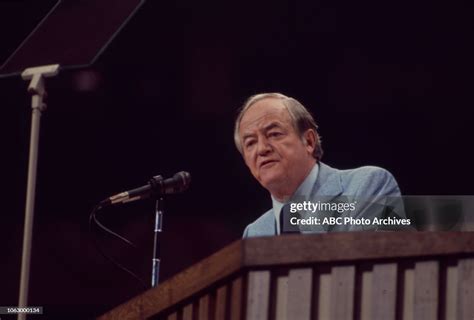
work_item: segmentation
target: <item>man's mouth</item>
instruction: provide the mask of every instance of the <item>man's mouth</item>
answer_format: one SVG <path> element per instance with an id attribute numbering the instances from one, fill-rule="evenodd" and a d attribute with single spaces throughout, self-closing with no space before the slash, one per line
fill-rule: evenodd
<path id="1" fill-rule="evenodd" d="M 277 162 L 276 160 L 264 160 L 266 161 L 262 161 L 260 165 L 260 168 L 265 168 L 263 167 L 269 166 Z"/>

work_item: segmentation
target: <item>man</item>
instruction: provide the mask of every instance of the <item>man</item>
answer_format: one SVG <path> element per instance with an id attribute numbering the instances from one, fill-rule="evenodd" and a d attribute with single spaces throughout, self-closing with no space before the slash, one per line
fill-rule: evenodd
<path id="1" fill-rule="evenodd" d="M 316 123 L 304 106 L 295 99 L 279 93 L 264 93 L 251 96 L 242 107 L 235 124 L 234 138 L 236 145 L 252 174 L 271 195 L 273 208 L 265 213 L 255 221 L 247 226 L 244 232 L 244 237 L 269 236 L 280 234 L 283 228 L 280 216 L 285 205 L 297 199 L 307 199 L 311 200 L 347 196 L 352 199 L 365 198 L 379 199 L 386 196 L 395 197 L 400 196 L 400 191 L 394 178 L 388 171 L 377 167 L 364 167 L 351 170 L 339 170 L 331 168 L 320 161 L 323 153 Z M 359 226 L 347 224 L 343 226 L 335 225 L 330 228 L 314 229 L 321 231 L 340 231 L 365 230 Z M 370 214 L 366 205 L 349 214 L 360 217 Z"/>

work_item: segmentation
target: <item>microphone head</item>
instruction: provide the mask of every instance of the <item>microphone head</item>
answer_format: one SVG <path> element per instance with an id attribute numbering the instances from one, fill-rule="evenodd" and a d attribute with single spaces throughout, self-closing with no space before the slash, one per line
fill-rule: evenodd
<path id="1" fill-rule="evenodd" d="M 191 182 L 191 177 L 190 173 L 185 171 L 182 171 L 177 173 L 174 176 L 175 179 L 179 179 L 181 181 L 178 184 L 180 188 L 179 193 L 188 189 Z"/>
<path id="2" fill-rule="evenodd" d="M 164 181 L 164 194 L 170 194 L 179 193 L 184 191 L 188 189 L 191 181 L 191 176 L 188 172 L 182 171 L 177 173 L 170 179 Z"/>
<path id="3" fill-rule="evenodd" d="M 166 195 L 178 193 L 182 192 L 188 189 L 190 184 L 191 178 L 190 173 L 184 171 L 176 173 L 173 177 L 164 180 L 161 176 L 157 176 L 151 179 L 149 183 L 150 184 L 153 195 L 157 196 L 158 195 Z"/>

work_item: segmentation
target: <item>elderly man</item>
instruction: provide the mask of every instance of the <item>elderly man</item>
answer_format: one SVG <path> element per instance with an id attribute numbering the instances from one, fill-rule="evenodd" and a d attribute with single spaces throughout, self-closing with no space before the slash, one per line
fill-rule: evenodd
<path id="1" fill-rule="evenodd" d="M 236 120 L 234 135 L 236 145 L 252 174 L 271 195 L 273 207 L 245 228 L 244 237 L 269 236 L 280 234 L 283 227 L 280 215 L 285 205 L 297 199 L 306 199 L 310 200 L 348 196 L 354 199 L 361 197 L 400 196 L 400 191 L 394 178 L 388 171 L 377 167 L 363 167 L 351 170 L 338 170 L 330 167 L 320 161 L 323 154 L 315 120 L 303 105 L 295 99 L 279 93 L 264 93 L 251 96 L 243 106 Z M 346 224 L 330 229 L 319 229 L 325 231 L 339 231 L 364 230 L 360 226 Z M 352 216 L 368 214 L 359 208 Z"/>

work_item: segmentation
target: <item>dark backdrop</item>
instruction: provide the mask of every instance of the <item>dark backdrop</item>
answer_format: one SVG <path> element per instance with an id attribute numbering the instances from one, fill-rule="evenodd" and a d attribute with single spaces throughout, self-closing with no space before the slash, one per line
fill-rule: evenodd
<path id="1" fill-rule="evenodd" d="M 163 280 L 239 238 L 244 227 L 272 205 L 268 196 L 251 177 L 233 144 L 233 123 L 237 109 L 249 95 L 264 91 L 278 91 L 296 97 L 311 110 L 319 124 L 325 152 L 324 162 L 338 168 L 350 168 L 362 165 L 379 165 L 394 173 L 404 194 L 472 194 L 472 130 L 473 82 L 472 9 L 466 5 L 455 2 L 436 4 L 430 1 L 335 1 L 273 2 L 254 4 L 239 2 L 239 4 L 148 1 L 91 69 L 61 74 L 48 82 L 48 109 L 42 121 L 29 305 L 44 305 L 46 315 L 69 319 L 96 316 L 140 293 L 142 289 L 138 282 L 115 268 L 100 256 L 91 244 L 88 232 L 88 215 L 94 204 L 109 195 L 145 184 L 152 175 L 168 176 L 185 169 L 193 175 L 192 187 L 185 194 L 167 198 L 162 245 Z M 25 82 L 19 79 L 2 79 L 0 83 L 3 188 L 0 241 L 2 255 L 0 305 L 17 305 L 20 270 L 30 122 L 30 107 Z M 105 210 L 100 216 L 104 223 L 134 241 L 139 249 L 135 250 L 100 232 L 95 232 L 106 251 L 150 282 L 153 215 L 154 203 L 147 201 Z M 1 61 L 5 60 L 55 2 L 50 0 L 34 4 L 24 1 L 0 2 Z"/>

